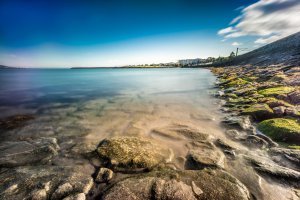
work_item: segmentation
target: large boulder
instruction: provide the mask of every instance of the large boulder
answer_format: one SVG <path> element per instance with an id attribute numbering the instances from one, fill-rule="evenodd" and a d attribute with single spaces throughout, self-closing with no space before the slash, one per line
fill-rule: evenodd
<path id="1" fill-rule="evenodd" d="M 246 200 L 250 199 L 248 190 L 241 182 L 226 172 L 219 170 L 207 170 L 196 171 L 192 170 L 184 171 L 172 171 L 174 170 L 157 171 L 132 177 L 124 179 L 115 184 L 107 186 L 107 190 L 101 195 L 101 199 L 108 200 L 119 200 L 123 199 L 132 200 L 147 200 L 154 199 L 183 200 L 181 199 L 190 200 L 234 200 L 238 199 L 241 200 Z"/>
<path id="2" fill-rule="evenodd" d="M 171 160 L 173 154 L 171 149 L 165 148 L 161 145 L 153 140 L 147 138 L 139 137 L 134 137 L 124 136 L 122 137 L 114 137 L 110 139 L 106 139 L 101 142 L 98 147 L 97 150 L 100 159 L 104 161 L 108 167 L 114 168 L 116 170 L 135 171 L 144 170 L 148 170 L 152 168 L 161 163 L 167 162 Z"/>
<path id="3" fill-rule="evenodd" d="M 5 167 L 11 167 L 24 165 L 28 164 L 32 164 L 38 162 L 42 163 L 47 161 L 57 154 L 59 147 L 55 138 L 39 138 L 41 139 L 22 141 L 5 141 L 0 144 L 0 166 Z"/>
<path id="4" fill-rule="evenodd" d="M 265 134 L 269 136 L 276 141 L 280 142 L 284 142 L 292 144 L 295 144 L 299 145 L 300 143 L 300 125 L 298 121 L 297 120 L 282 118 L 275 118 L 277 119 L 272 119 L 266 120 L 258 124 L 258 130 Z"/>

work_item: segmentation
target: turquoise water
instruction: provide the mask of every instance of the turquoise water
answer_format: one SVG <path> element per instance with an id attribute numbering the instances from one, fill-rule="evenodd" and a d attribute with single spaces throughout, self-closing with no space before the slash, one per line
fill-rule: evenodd
<path id="1" fill-rule="evenodd" d="M 48 105 L 58 103 L 65 106 L 75 103 L 104 98 L 133 95 L 152 97 L 156 95 L 171 95 L 170 98 L 175 99 L 180 96 L 195 95 L 204 99 L 204 103 L 209 97 L 207 90 L 212 88 L 215 78 L 208 70 L 204 69 L 110 69 L 78 69 L 74 70 L 70 69 L 6 69 L 0 71 L 0 116 L 5 116 L 20 112 L 38 112 L 39 108 Z"/>

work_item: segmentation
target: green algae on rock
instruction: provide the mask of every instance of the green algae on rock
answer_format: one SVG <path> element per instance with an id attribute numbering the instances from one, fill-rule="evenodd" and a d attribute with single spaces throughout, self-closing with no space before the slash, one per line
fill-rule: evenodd
<path id="1" fill-rule="evenodd" d="M 163 162 L 170 160 L 172 154 L 171 150 L 163 147 L 154 141 L 146 138 L 138 137 L 134 137 L 125 136 L 121 137 L 114 137 L 110 139 L 106 139 L 102 141 L 97 149 L 98 154 L 100 158 L 107 162 L 108 166 L 116 168 L 116 170 L 134 171 L 147 169 L 148 170 Z"/>
<path id="2" fill-rule="evenodd" d="M 294 88 L 293 87 L 283 86 L 279 86 L 281 87 L 276 87 L 263 89 L 258 91 L 259 94 L 266 96 L 275 96 L 285 94 L 287 94 L 294 91 Z"/>
<path id="3" fill-rule="evenodd" d="M 236 87 L 242 85 L 244 85 L 248 83 L 249 82 L 240 78 L 235 79 L 237 80 L 233 80 L 226 84 L 225 83 L 226 87 Z"/>
<path id="4" fill-rule="evenodd" d="M 257 104 L 250 106 L 250 107 L 243 110 L 242 113 L 242 114 L 247 115 L 251 115 L 255 120 L 259 121 L 271 118 L 275 115 L 274 114 L 271 108 L 266 104 Z"/>
<path id="5" fill-rule="evenodd" d="M 269 136 L 276 141 L 282 142 L 286 142 L 291 144 L 295 144 L 299 145 L 300 143 L 300 126 L 299 122 L 293 119 L 279 118 L 274 118 L 276 119 L 272 119 L 266 120 L 258 124 L 258 129 L 265 134 Z"/>

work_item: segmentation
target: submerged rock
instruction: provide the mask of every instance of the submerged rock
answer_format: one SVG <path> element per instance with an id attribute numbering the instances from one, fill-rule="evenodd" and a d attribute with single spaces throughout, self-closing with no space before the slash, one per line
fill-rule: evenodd
<path id="1" fill-rule="evenodd" d="M 236 149 L 229 144 L 223 140 L 219 139 L 216 140 L 216 145 L 223 149 L 228 150 L 234 150 Z"/>
<path id="2" fill-rule="evenodd" d="M 189 139 L 192 140 L 204 140 L 208 139 L 210 135 L 205 133 L 203 133 L 196 129 L 190 127 L 186 125 L 176 124 L 171 125 L 166 127 L 158 128 L 152 130 L 152 133 L 165 137 L 166 137 L 177 140 Z"/>
<path id="3" fill-rule="evenodd" d="M 5 167 L 11 167 L 18 166 L 40 162 L 46 162 L 58 153 L 59 147 L 55 138 L 40 138 L 40 139 L 24 141 L 5 141 L 0 144 L 0 166 Z"/>
<path id="4" fill-rule="evenodd" d="M 263 148 L 267 147 L 268 146 L 268 142 L 264 140 L 265 139 L 259 137 L 256 135 L 251 135 L 247 136 L 247 137 L 244 142 L 250 146 L 250 147 Z"/>
<path id="5" fill-rule="evenodd" d="M 296 167 L 297 165 L 297 169 L 300 170 L 300 150 L 294 150 L 282 148 L 271 148 L 269 152 L 270 152 L 271 155 L 279 155 L 291 162 L 295 164 Z"/>
<path id="6" fill-rule="evenodd" d="M 75 167 L 63 166 L 49 166 L 45 165 L 43 166 L 25 166 L 6 169 L 0 173 L 1 186 L 0 189 L 0 199 L 35 199 L 39 200 L 50 199 L 56 200 L 57 199 L 62 199 L 70 196 L 69 200 L 70 199 L 76 199 L 76 194 L 78 198 L 84 199 L 82 194 L 86 195 L 89 191 L 93 185 L 93 180 L 90 175 L 93 171 L 93 167 L 79 166 Z"/>
<path id="7" fill-rule="evenodd" d="M 198 142 L 194 144 L 194 148 L 188 152 L 186 164 L 186 169 L 202 169 L 207 167 L 210 168 L 224 168 L 224 164 L 225 158 L 224 154 L 216 148 L 214 144 L 213 144 L 209 142 L 206 141 L 202 142 Z"/>
<path id="8" fill-rule="evenodd" d="M 148 170 L 152 168 L 161 163 L 166 162 L 170 160 L 172 155 L 172 151 L 164 147 L 153 140 L 145 138 L 139 137 L 132 137 L 124 136 L 122 137 L 114 137 L 110 139 L 106 139 L 101 142 L 97 150 L 99 157 L 107 163 L 107 166 L 112 167 L 118 170 L 132 171 L 141 170 Z"/>
<path id="9" fill-rule="evenodd" d="M 229 129 L 231 130 L 228 130 L 225 132 L 227 136 L 233 139 L 239 139 L 237 138 L 241 135 L 240 134 L 237 130 L 233 129 Z"/>
<path id="10" fill-rule="evenodd" d="M 251 130 L 252 128 L 251 122 L 249 116 L 227 116 L 229 117 L 225 117 L 223 121 L 222 122 L 222 123 L 233 126 L 237 126 L 243 129 L 244 130 Z"/>
<path id="11" fill-rule="evenodd" d="M 1 129 L 5 130 L 8 130 L 16 128 L 21 127 L 28 121 L 33 119 L 35 118 L 31 115 L 14 115 L 16 116 L 12 116 L 2 119 L 0 119 L 0 131 Z"/>
<path id="12" fill-rule="evenodd" d="M 113 185 L 109 185 L 107 190 L 101 195 L 101 199 L 108 200 L 134 199 L 137 200 L 165 199 L 172 200 L 194 200 L 198 199 L 203 200 L 237 200 L 235 199 L 246 200 L 250 199 L 248 190 L 244 185 L 235 178 L 222 170 L 178 171 L 169 170 L 167 171 L 157 171 L 133 177 L 127 178 Z"/>

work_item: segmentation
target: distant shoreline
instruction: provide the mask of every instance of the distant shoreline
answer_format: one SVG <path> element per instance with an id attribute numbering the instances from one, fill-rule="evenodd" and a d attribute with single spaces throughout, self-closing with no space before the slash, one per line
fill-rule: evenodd
<path id="1" fill-rule="evenodd" d="M 123 69 L 138 68 L 159 68 L 157 69 L 162 68 L 180 68 L 182 67 L 172 66 L 164 66 L 160 67 L 154 66 L 145 66 L 147 67 L 134 66 L 130 67 L 127 66 L 123 67 L 72 67 L 69 69 L 101 69 L 105 68 L 103 69 L 108 68 L 106 69 L 114 68 L 121 69 L 119 68 Z"/>

